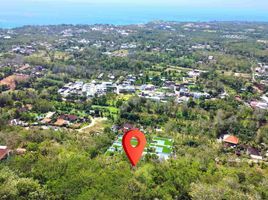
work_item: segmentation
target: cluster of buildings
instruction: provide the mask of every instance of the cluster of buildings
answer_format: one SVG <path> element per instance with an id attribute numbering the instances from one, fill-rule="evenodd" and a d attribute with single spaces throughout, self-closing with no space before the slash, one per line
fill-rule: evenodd
<path id="1" fill-rule="evenodd" d="M 243 35 L 229 34 L 222 36 L 223 38 L 230 39 L 236 39 L 240 40 L 247 39 L 247 36 Z"/>
<path id="2" fill-rule="evenodd" d="M 103 52 L 102 54 L 104 55 L 116 57 L 127 57 L 129 54 L 128 50 L 124 49 L 119 49 L 121 50 L 117 50 L 112 52 Z"/>
<path id="3" fill-rule="evenodd" d="M 197 50 L 206 49 L 211 49 L 211 46 L 206 44 L 198 44 L 194 45 L 190 48 L 195 49 L 199 49 Z"/>
<path id="4" fill-rule="evenodd" d="M 125 44 L 121 44 L 120 48 L 123 49 L 133 49 L 137 48 L 137 44 L 135 43 L 123 43 Z"/>
<path id="5" fill-rule="evenodd" d="M 134 30 L 123 27 L 110 25 L 95 25 L 90 28 L 91 31 L 95 31 L 102 32 L 104 34 L 108 34 L 112 32 L 119 34 L 123 36 L 127 36 L 132 33 L 135 32 Z"/>
<path id="6" fill-rule="evenodd" d="M 89 83 L 85 83 L 82 81 L 71 82 L 63 86 L 58 92 L 63 98 L 67 98 L 67 97 L 72 95 L 89 98 L 104 95 L 108 93 L 123 94 L 136 94 L 140 97 L 156 101 L 160 101 L 165 102 L 173 98 L 179 103 L 183 101 L 188 101 L 190 97 L 197 99 L 202 98 L 208 99 L 211 97 L 208 93 L 200 91 L 191 91 L 191 87 L 194 86 L 194 81 L 190 81 L 186 80 L 179 84 L 174 81 L 169 81 L 162 79 L 160 80 L 163 82 L 162 86 L 157 86 L 153 84 L 135 85 L 137 78 L 136 76 L 130 75 L 126 77 L 121 77 L 116 81 L 114 75 L 108 75 L 109 81 L 101 81 L 104 75 L 102 72 L 98 77 L 99 81 L 94 80 Z M 188 72 L 189 79 L 194 80 L 203 72 L 196 69 Z M 138 75 L 143 77 L 143 74 Z"/>
<path id="7" fill-rule="evenodd" d="M 167 87 L 166 89 L 167 89 L 166 91 L 162 90 L 163 91 L 159 90 L 159 88 L 152 84 L 147 84 L 139 87 L 139 90 L 140 92 L 138 96 L 142 97 L 143 98 L 150 99 L 156 101 L 166 101 L 168 96 L 169 97 L 175 96 L 174 89 L 170 91 L 169 92 Z"/>
<path id="8" fill-rule="evenodd" d="M 162 79 L 163 83 L 161 87 L 158 87 L 154 85 L 150 84 L 139 86 L 137 88 L 139 92 L 139 96 L 145 98 L 153 100 L 165 102 L 169 99 L 174 98 L 177 103 L 188 101 L 191 97 L 197 99 L 203 98 L 208 99 L 211 97 L 208 93 L 200 91 L 193 91 L 192 92 L 191 87 L 195 85 L 194 81 L 195 83 L 196 78 L 200 76 L 204 71 L 196 70 L 192 70 L 188 72 L 187 73 L 188 77 L 183 77 L 183 82 L 181 83 L 177 83 L 174 81 L 170 81 Z"/>
<path id="9" fill-rule="evenodd" d="M 110 82 L 103 82 L 97 83 L 95 80 L 90 83 L 85 83 L 81 81 L 77 81 L 75 82 L 71 82 L 66 85 L 57 91 L 64 99 L 71 95 L 77 95 L 82 97 L 92 98 L 92 97 L 104 95 L 108 93 L 125 94 L 133 94 L 137 92 L 140 97 L 158 101 L 166 102 L 169 98 L 176 98 L 179 103 L 183 98 L 185 102 L 191 97 L 198 99 L 203 97 L 204 98 L 210 98 L 210 94 L 203 92 L 191 92 L 188 86 L 190 85 L 183 84 L 177 85 L 172 82 L 166 82 L 163 87 L 158 87 L 154 85 L 150 84 L 140 85 L 142 86 L 136 86 L 130 82 L 124 80 L 121 84 Z"/>
<path id="10" fill-rule="evenodd" d="M 255 70 L 255 76 L 258 77 L 268 77 L 268 65 L 267 65 L 263 63 L 258 63 L 258 66 Z"/>
<path id="11" fill-rule="evenodd" d="M 0 35 L 0 38 L 6 39 L 7 40 L 13 38 L 9 35 Z"/>
<path id="12" fill-rule="evenodd" d="M 43 129 L 45 129 L 52 128 L 57 129 L 57 127 L 65 127 L 77 129 L 81 127 L 83 123 L 89 122 L 89 119 L 85 117 L 80 117 L 76 115 L 72 114 L 60 114 L 56 112 L 48 112 L 48 113 L 38 116 L 35 122 L 33 123 L 28 123 L 23 121 L 19 119 L 13 119 L 9 121 L 9 125 L 13 126 L 17 126 L 26 127 L 26 128 L 30 126 L 39 126 Z M 21 111 L 24 112 L 26 111 Z"/>
<path id="13" fill-rule="evenodd" d="M 59 127 L 65 127 L 80 128 L 81 124 L 86 122 L 89 120 L 86 118 L 82 118 L 72 114 L 59 114 L 55 112 L 48 112 L 44 117 L 40 117 L 40 122 L 37 124 L 46 125 L 47 125 Z"/>
<path id="14" fill-rule="evenodd" d="M 176 89 L 178 92 L 178 98 L 185 97 L 189 97 L 187 98 L 191 97 L 195 99 L 205 98 L 206 99 L 210 98 L 210 95 L 209 94 L 205 92 L 195 91 L 191 91 L 190 86 L 192 85 L 190 84 L 183 84 L 179 85 Z"/>
<path id="15" fill-rule="evenodd" d="M 235 153 L 237 156 L 241 156 L 243 153 L 248 156 L 249 156 L 252 161 L 257 162 L 265 160 L 265 158 L 268 159 L 268 151 L 261 150 L 252 146 L 243 144 L 239 144 L 239 138 L 235 136 L 227 134 L 223 135 L 218 138 L 218 142 L 223 143 L 223 146 L 226 148 L 231 148 L 235 149 Z"/>
<path id="16" fill-rule="evenodd" d="M 250 102 L 250 106 L 253 108 L 264 109 L 268 109 L 268 97 L 265 95 L 264 95 L 259 99 L 261 100 L 252 101 Z"/>
<path id="17" fill-rule="evenodd" d="M 36 50 L 33 46 L 29 45 L 24 45 L 20 46 L 14 46 L 11 51 L 14 53 L 25 55 L 30 55 L 36 52 Z"/>
<path id="18" fill-rule="evenodd" d="M 94 25 L 86 27 L 62 27 L 53 29 L 52 27 L 44 26 L 40 27 L 42 34 L 47 35 L 54 35 L 59 38 L 50 43 L 51 42 L 45 42 L 42 40 L 38 40 L 38 39 L 33 42 L 22 45 L 23 44 L 13 45 L 10 49 L 11 52 L 24 55 L 30 55 L 37 52 L 40 46 L 44 47 L 48 50 L 56 50 L 60 48 L 66 52 L 72 53 L 84 50 L 84 46 L 92 46 L 98 48 L 104 47 L 111 52 L 112 56 L 117 56 L 124 57 L 128 55 L 126 51 L 121 51 L 119 50 L 134 49 L 137 47 L 137 44 L 133 42 L 125 42 L 123 43 L 115 41 L 100 40 L 98 37 L 92 38 L 85 37 L 85 34 L 89 34 L 95 32 L 100 32 L 103 34 L 108 34 L 110 35 L 127 37 L 131 34 L 136 32 L 136 30 L 130 28 L 118 26 L 106 25 Z M 14 34 L 17 34 L 17 32 L 13 30 L 8 30 L 10 31 L 0 32 L 0 39 L 12 39 Z M 30 35 L 28 32 L 20 35 L 28 36 Z"/>
<path id="19" fill-rule="evenodd" d="M 258 43 L 268 44 L 268 40 L 257 40 Z"/>
<path id="20" fill-rule="evenodd" d="M 71 52 L 71 53 L 84 50 L 84 46 L 90 46 L 98 48 L 105 47 L 108 51 L 103 54 L 105 54 L 113 56 L 124 57 L 128 55 L 126 51 L 121 51 L 119 50 L 133 49 L 137 47 L 137 43 L 129 43 L 127 42 L 122 44 L 115 41 L 100 40 L 98 37 L 93 39 L 85 38 L 84 35 L 96 32 L 99 32 L 103 34 L 107 34 L 117 36 L 115 35 L 120 35 L 124 37 L 128 36 L 130 34 L 135 32 L 135 30 L 129 29 L 125 27 L 116 26 L 108 25 L 95 25 L 87 27 L 67 27 L 60 32 L 56 32 L 53 34 L 59 35 L 60 39 L 56 40 L 55 43 L 58 46 L 62 46 L 65 52 Z"/>
<path id="21" fill-rule="evenodd" d="M 121 93 L 135 93 L 136 89 L 135 86 L 128 82 L 124 82 L 121 84 L 119 84 L 111 82 L 102 82 L 98 83 L 95 81 L 90 82 L 92 83 L 85 83 L 81 81 L 77 81 L 75 82 L 71 82 L 67 84 L 62 88 L 58 90 L 58 93 L 62 95 L 65 98 L 73 94 L 81 96 L 86 96 L 84 97 L 90 98 L 95 96 L 99 96 L 104 95 L 108 92 L 120 94 Z"/>
<path id="22" fill-rule="evenodd" d="M 202 98 L 200 97 L 206 98 L 210 98 L 210 94 L 203 92 L 191 92 L 189 88 L 189 84 L 177 84 L 174 82 L 170 81 L 166 81 L 163 85 L 163 87 L 157 87 L 151 84 L 145 85 L 138 87 L 140 92 L 139 95 L 141 97 L 157 101 L 167 102 L 166 101 L 171 98 L 175 98 L 175 101 L 178 103 L 184 102 L 189 100 L 190 98 L 191 97 L 197 99 Z"/>

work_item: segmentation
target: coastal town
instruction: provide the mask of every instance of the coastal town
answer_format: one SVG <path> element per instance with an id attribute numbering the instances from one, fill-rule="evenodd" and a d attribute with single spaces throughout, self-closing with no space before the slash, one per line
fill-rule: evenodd
<path id="1" fill-rule="evenodd" d="M 8 168 L 20 171 L 24 174 L 31 174 L 31 178 L 51 189 L 58 184 L 55 193 L 67 190 L 62 182 L 70 180 L 79 187 L 86 182 L 90 184 L 101 177 L 103 182 L 111 180 L 100 176 L 92 177 L 96 170 L 101 174 L 110 174 L 113 180 L 135 173 L 131 184 L 146 188 L 152 181 L 170 183 L 177 181 L 176 187 L 183 188 L 177 180 L 177 173 L 186 173 L 187 178 L 203 177 L 203 189 L 213 182 L 215 174 L 224 180 L 223 174 L 228 173 L 228 183 L 235 185 L 241 184 L 245 187 L 258 170 L 257 181 L 267 172 L 268 159 L 268 25 L 264 23 L 214 22 L 168 22 L 156 21 L 145 24 L 119 26 L 113 25 L 75 25 L 29 26 L 13 29 L 0 29 L 0 169 Z M 122 138 L 128 131 L 137 129 L 144 133 L 147 143 L 138 166 L 129 170 L 129 163 L 122 147 Z M 172 198 L 161 196 L 149 197 L 145 199 L 181 199 L 175 194 Z M 69 199 L 62 194 L 54 199 Z M 131 146 L 137 145 L 139 141 L 132 139 Z M 171 179 L 165 179 L 169 174 L 173 174 Z M 85 175 L 83 169 L 91 171 Z M 97 195 L 95 199 L 106 199 Z M 87 199 L 87 195 L 80 198 Z"/>

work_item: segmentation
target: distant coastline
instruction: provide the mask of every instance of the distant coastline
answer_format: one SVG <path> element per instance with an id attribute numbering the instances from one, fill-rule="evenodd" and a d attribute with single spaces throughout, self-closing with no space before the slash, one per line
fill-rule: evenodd
<path id="1" fill-rule="evenodd" d="M 165 21 L 186 22 L 234 21 L 249 22 L 268 22 L 268 15 L 266 10 L 242 9 L 227 9 L 220 8 L 216 9 L 208 8 L 190 8 L 163 6 L 165 7 L 156 6 L 152 5 L 151 7 L 131 6 L 132 7 L 114 5 L 110 6 L 106 5 L 60 5 L 56 4 L 52 6 L 45 7 L 34 5 L 23 5 L 11 9 L 3 7 L 0 8 L 0 28 L 12 28 L 21 27 L 27 25 L 51 25 L 72 24 L 76 25 L 83 24 L 87 25 L 102 24 L 122 25 L 143 24 L 157 20 Z"/>
<path id="2" fill-rule="evenodd" d="M 255 24 L 268 24 L 268 21 L 234 21 L 236 20 L 230 21 L 219 21 L 215 20 L 207 21 L 177 21 L 159 20 L 153 20 L 151 21 L 144 22 L 138 23 L 127 23 L 123 24 L 113 23 L 100 23 L 82 24 L 78 24 L 80 23 L 74 24 L 69 23 L 51 24 L 27 24 L 18 26 L 14 26 L 2 27 L 0 22 L 0 29 L 12 29 L 28 27 L 33 27 L 52 26 L 94 26 L 98 25 L 103 26 L 122 26 L 141 25 L 145 25 L 151 23 L 177 23 L 175 24 L 184 23 L 230 23 Z"/>

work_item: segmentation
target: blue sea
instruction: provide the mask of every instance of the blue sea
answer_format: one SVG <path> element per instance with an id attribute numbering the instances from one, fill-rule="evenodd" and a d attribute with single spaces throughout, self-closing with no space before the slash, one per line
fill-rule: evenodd
<path id="1" fill-rule="evenodd" d="M 154 20 L 177 21 L 253 21 L 268 22 L 268 10 L 241 9 L 235 8 L 230 9 L 224 8 L 196 8 L 198 7 L 193 8 L 176 6 L 166 6 L 152 5 L 148 6 L 134 5 L 108 4 L 97 4 L 81 3 L 77 4 L 73 3 L 57 3 L 49 2 L 45 4 L 32 1 L 28 3 L 22 3 L 20 4 L 16 3 L 12 4 L 12 0 L 7 3 L 0 3 L 0 28 L 12 28 L 27 25 L 44 25 L 67 24 L 111 24 L 120 25 L 146 23 Z"/>

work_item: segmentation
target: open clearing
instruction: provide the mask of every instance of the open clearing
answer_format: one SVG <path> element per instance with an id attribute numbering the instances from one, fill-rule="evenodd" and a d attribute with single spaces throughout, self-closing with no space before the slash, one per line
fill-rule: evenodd
<path id="1" fill-rule="evenodd" d="M 16 82 L 21 82 L 25 81 L 29 79 L 29 76 L 27 75 L 19 74 L 16 74 L 9 76 L 5 78 L 0 81 L 0 85 L 6 85 L 10 88 L 8 89 L 15 90 L 16 86 Z"/>
<path id="2" fill-rule="evenodd" d="M 89 124 L 89 125 L 82 128 L 77 131 L 82 132 L 99 132 L 103 131 L 104 127 L 103 129 L 104 126 L 102 125 L 106 122 L 104 121 L 107 121 L 107 118 L 92 118 L 91 120 L 91 124 Z"/>

